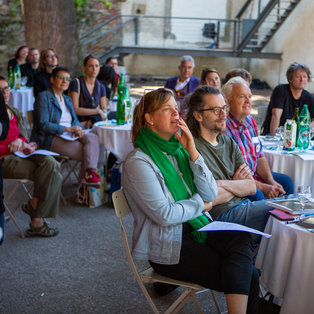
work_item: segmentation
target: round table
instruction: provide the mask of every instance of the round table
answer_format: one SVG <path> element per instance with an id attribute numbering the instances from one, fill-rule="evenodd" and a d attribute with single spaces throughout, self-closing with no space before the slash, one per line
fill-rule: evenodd
<path id="1" fill-rule="evenodd" d="M 104 146 L 105 149 L 111 152 L 116 156 L 118 160 L 122 161 L 125 159 L 129 152 L 133 150 L 133 145 L 131 139 L 131 125 L 129 124 L 121 125 L 117 125 L 110 120 L 108 121 L 102 121 L 98 122 L 93 125 L 93 132 L 97 134 L 99 138 L 99 143 Z"/>
<path id="2" fill-rule="evenodd" d="M 9 105 L 10 105 L 18 109 L 23 115 L 25 118 L 27 110 L 28 111 L 32 111 L 34 110 L 33 103 L 34 105 L 34 100 L 33 89 L 31 88 L 20 88 L 22 89 L 15 90 L 11 90 L 10 93 Z"/>
<path id="3" fill-rule="evenodd" d="M 314 234 L 301 227 L 294 224 L 287 224 L 270 216 L 266 226 L 264 232 L 273 235 L 270 239 L 263 238 L 261 242 L 255 266 L 262 270 L 260 281 L 263 287 L 277 297 L 281 299 L 281 314 L 309 313 L 313 313 L 314 301 L 312 287 L 314 280 L 314 270 L 313 266 L 314 256 Z"/>
<path id="4" fill-rule="evenodd" d="M 264 154 L 269 163 L 270 167 L 273 172 L 277 172 L 285 174 L 291 177 L 294 182 L 295 188 L 295 193 L 298 185 L 308 185 L 312 186 L 312 192 L 314 193 L 314 150 L 309 150 L 302 154 L 297 152 L 290 152 L 282 151 L 281 149 L 277 150 L 271 150 L 263 149 Z"/>

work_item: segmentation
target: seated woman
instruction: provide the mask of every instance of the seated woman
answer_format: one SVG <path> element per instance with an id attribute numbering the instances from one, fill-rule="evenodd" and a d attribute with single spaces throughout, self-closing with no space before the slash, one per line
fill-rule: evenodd
<path id="1" fill-rule="evenodd" d="M 221 88 L 221 81 L 218 73 L 216 69 L 212 68 L 204 68 L 201 74 L 201 80 L 200 85 L 207 85 L 212 86 L 219 89 Z"/>
<path id="2" fill-rule="evenodd" d="M 36 142 L 40 148 L 50 150 L 69 157 L 75 160 L 82 161 L 81 169 L 79 177 L 80 183 L 82 183 L 96 187 L 100 187 L 100 182 L 96 171 L 99 155 L 99 143 L 98 136 L 93 133 L 84 133 L 75 113 L 71 102 L 71 98 L 62 93 L 68 89 L 71 78 L 69 70 L 65 67 L 56 67 L 51 74 L 51 88 L 39 94 L 34 103 L 34 122 L 31 139 Z M 69 132 L 74 136 L 79 137 L 74 141 L 70 141 L 60 137 L 65 132 Z"/>
<path id="3" fill-rule="evenodd" d="M 196 283 L 208 288 L 225 292 L 229 313 L 245 313 L 248 306 L 248 313 L 257 313 L 258 287 L 258 276 L 252 260 L 252 253 L 251 234 L 231 231 L 207 232 L 201 232 L 195 231 L 210 222 L 207 215 L 217 194 L 217 187 L 211 172 L 207 168 L 202 157 L 196 149 L 193 138 L 183 119 L 179 117 L 177 104 L 172 91 L 165 88 L 160 88 L 145 95 L 135 109 L 133 119 L 132 139 L 136 149 L 130 153 L 124 163 L 122 177 L 122 184 L 134 217 L 134 223 L 132 253 L 135 258 L 148 260 L 157 273 L 179 280 Z"/>
<path id="4" fill-rule="evenodd" d="M 12 71 L 14 71 L 15 67 L 18 64 L 20 66 L 25 63 L 27 62 L 27 58 L 29 50 L 30 49 L 26 46 L 24 45 L 20 47 L 19 47 L 15 53 L 14 56 L 14 58 L 9 60 L 7 69 L 9 74 L 10 68 L 11 66 Z"/>
<path id="5" fill-rule="evenodd" d="M 106 90 L 106 95 L 108 100 L 112 100 L 116 92 L 117 88 L 117 84 L 115 72 L 113 68 L 114 67 L 112 67 L 108 65 L 103 65 L 100 69 L 100 71 L 97 77 L 97 80 L 103 84 L 105 86 Z"/>
<path id="6" fill-rule="evenodd" d="M 7 137 L 9 126 L 9 120 L 4 100 L 2 93 L 2 89 L 1 87 L 0 100 L 0 141 L 3 140 Z M 0 161 L 0 245 L 1 245 L 4 239 L 4 212 L 5 210 L 3 202 L 3 183 L 2 170 L 1 159 Z"/>
<path id="7" fill-rule="evenodd" d="M 95 56 L 89 55 L 84 59 L 83 66 L 85 75 L 75 79 L 71 82 L 69 90 L 69 96 L 71 97 L 73 105 L 75 112 L 78 117 L 80 121 L 87 121 L 86 126 L 88 128 L 94 123 L 99 121 L 106 120 L 107 117 L 105 111 L 107 111 L 107 107 L 106 92 L 105 86 L 99 82 L 96 78 L 99 73 L 100 67 L 99 61 Z"/>
<path id="8" fill-rule="evenodd" d="M 3 177 L 15 179 L 28 179 L 34 181 L 34 191 L 32 199 L 27 203 L 22 206 L 23 211 L 31 217 L 30 227 L 26 232 L 26 236 L 33 236 L 52 237 L 58 235 L 58 230 L 49 226 L 43 218 L 55 218 L 59 209 L 59 203 L 62 179 L 60 172 L 60 165 L 52 156 L 34 155 L 27 158 L 21 158 L 13 154 L 14 152 L 21 151 L 28 154 L 34 151 L 37 146 L 35 143 L 28 143 L 27 138 L 27 132 L 24 126 L 22 115 L 16 108 L 6 105 L 7 111 L 9 118 L 9 128 L 7 138 L 0 141 L 0 157 L 2 160 L 2 165 Z M 8 87 L 8 82 L 4 79 L 0 79 L 0 88 L 2 90 Z M 4 93 L 4 99 L 7 104 L 9 100 L 9 93 Z"/>

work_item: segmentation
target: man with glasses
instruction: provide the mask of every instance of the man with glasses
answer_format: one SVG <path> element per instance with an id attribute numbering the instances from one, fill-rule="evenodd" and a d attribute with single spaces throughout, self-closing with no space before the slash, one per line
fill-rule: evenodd
<path id="1" fill-rule="evenodd" d="M 41 51 L 40 55 L 39 66 L 39 73 L 36 74 L 34 81 L 34 93 L 35 99 L 39 93 L 51 87 L 50 78 L 52 72 L 54 68 L 56 68 L 58 64 L 58 57 L 55 52 L 53 48 L 49 48 Z"/>
<path id="2" fill-rule="evenodd" d="M 206 164 L 211 171 L 216 181 L 218 188 L 218 194 L 213 203 L 213 207 L 210 212 L 214 220 L 233 222 L 263 231 L 269 215 L 268 212 L 271 208 L 265 205 L 265 201 L 252 202 L 246 197 L 256 193 L 256 186 L 250 170 L 244 161 L 238 146 L 232 139 L 223 133 L 226 128 L 226 121 L 229 109 L 220 91 L 214 87 L 208 86 L 200 86 L 190 96 L 188 105 L 189 109 L 187 117 L 187 123 L 194 137 L 196 147 L 204 159 Z"/>
<path id="3" fill-rule="evenodd" d="M 262 134 L 264 135 L 268 134 L 275 135 L 275 129 L 280 126 L 283 126 L 287 119 L 291 119 L 295 113 L 295 108 L 299 108 L 299 112 L 301 112 L 303 105 L 307 103 L 312 120 L 314 119 L 314 96 L 304 89 L 311 77 L 311 71 L 306 65 L 295 62 L 290 65 L 287 70 L 286 75 L 289 84 L 281 84 L 275 87 L 272 93 L 265 120 L 262 127 Z"/>
<path id="4" fill-rule="evenodd" d="M 238 223 L 253 228 L 263 231 L 267 221 L 271 207 L 265 205 L 265 201 L 251 202 L 246 196 L 256 194 L 256 186 L 250 170 L 244 161 L 238 146 L 231 138 L 226 135 L 222 134 L 226 128 L 226 121 L 229 108 L 219 90 L 210 86 L 200 86 L 190 96 L 188 105 L 189 109 L 187 117 L 187 123 L 194 137 L 196 147 L 204 159 L 207 166 L 212 173 L 216 181 L 218 188 L 218 194 L 216 198 L 213 202 L 213 207 L 210 212 L 211 216 L 216 220 Z"/>
<path id="5" fill-rule="evenodd" d="M 294 191 L 294 184 L 289 176 L 279 173 L 271 172 L 267 159 L 264 155 L 261 142 L 258 136 L 257 124 L 251 115 L 251 109 L 252 105 L 251 98 L 252 94 L 247 82 L 240 77 L 234 77 L 227 82 L 223 87 L 222 92 L 230 109 L 226 125 L 226 134 L 230 136 L 238 145 L 242 154 L 244 161 L 248 165 L 255 180 L 257 192 L 250 200 L 257 200 L 267 198 L 272 198 L 280 196 L 284 194 L 292 194 Z"/>

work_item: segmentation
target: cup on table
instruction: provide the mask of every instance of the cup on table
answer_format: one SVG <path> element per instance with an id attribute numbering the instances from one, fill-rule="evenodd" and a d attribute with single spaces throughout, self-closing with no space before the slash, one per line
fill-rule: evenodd
<path id="1" fill-rule="evenodd" d="M 28 79 L 27 76 L 23 76 L 22 78 L 21 76 L 21 87 L 25 87 L 27 83 Z"/>
<path id="2" fill-rule="evenodd" d="M 305 204 L 308 203 L 312 196 L 312 193 L 311 186 L 305 185 L 301 185 L 297 187 L 297 191 L 298 199 L 302 206 L 301 218 L 302 217 L 304 217 L 305 213 Z"/>

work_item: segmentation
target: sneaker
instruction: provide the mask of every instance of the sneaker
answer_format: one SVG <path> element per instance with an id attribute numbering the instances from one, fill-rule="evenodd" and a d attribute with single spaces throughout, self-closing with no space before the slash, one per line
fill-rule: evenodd
<path id="1" fill-rule="evenodd" d="M 100 188 L 101 184 L 100 179 L 99 181 L 99 176 L 95 171 L 91 171 L 87 173 L 86 174 L 83 180 L 84 185 L 85 184 L 96 188 Z"/>

